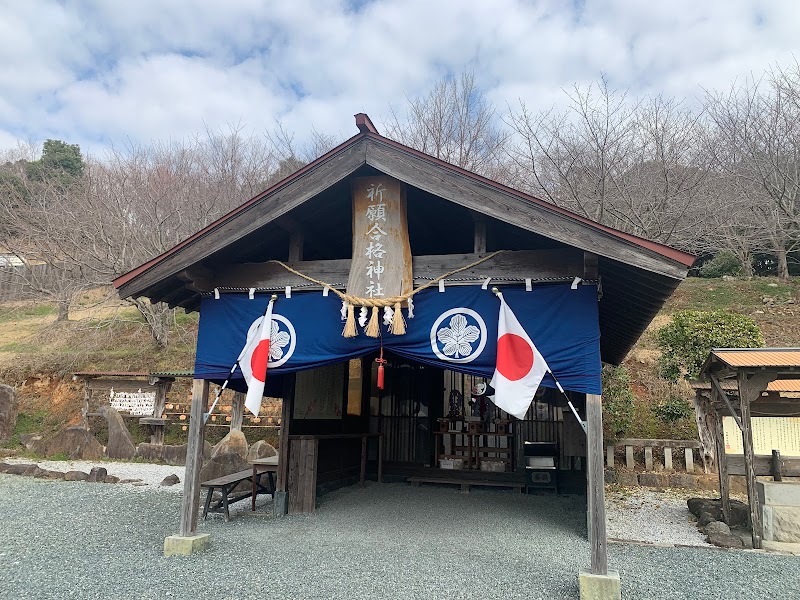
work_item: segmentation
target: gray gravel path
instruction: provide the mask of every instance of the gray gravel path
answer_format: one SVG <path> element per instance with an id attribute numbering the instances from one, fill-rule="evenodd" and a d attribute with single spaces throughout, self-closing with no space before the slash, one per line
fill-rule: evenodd
<path id="1" fill-rule="evenodd" d="M 227 524 L 217 517 L 204 523 L 200 530 L 212 534 L 212 549 L 190 558 L 162 556 L 163 537 L 176 532 L 180 499 L 177 494 L 133 494 L 127 486 L 39 480 L 0 474 L 0 598 L 229 598 L 233 599 L 266 598 L 508 598 L 578 598 L 576 573 L 588 562 L 584 503 L 580 498 L 529 496 L 482 489 L 465 496 L 451 488 L 412 488 L 403 484 L 368 484 L 366 488 L 345 488 L 323 498 L 316 515 L 270 519 L 266 499 L 254 517 L 243 513 Z M 694 548 L 653 548 L 611 544 L 609 566 L 621 571 L 625 599 L 743 599 L 800 598 L 800 557 Z"/>

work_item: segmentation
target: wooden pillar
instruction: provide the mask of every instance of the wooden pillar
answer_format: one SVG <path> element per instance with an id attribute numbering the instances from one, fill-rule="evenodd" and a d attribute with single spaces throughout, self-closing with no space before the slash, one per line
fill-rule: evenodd
<path id="1" fill-rule="evenodd" d="M 241 392 L 235 392 L 232 403 L 230 430 L 236 430 L 241 431 L 243 422 L 244 410 L 244 403 L 246 398 L 246 394 Z"/>
<path id="2" fill-rule="evenodd" d="M 752 529 L 752 541 L 754 549 L 760 549 L 762 545 L 762 521 L 756 486 L 756 482 L 750 410 L 750 401 L 751 389 L 746 374 L 740 373 L 738 377 L 738 385 L 744 454 L 745 472 L 750 510 L 750 517 Z"/>
<path id="3" fill-rule="evenodd" d="M 159 419 L 163 418 L 166 401 L 166 395 L 170 385 L 169 381 L 160 380 L 155 384 L 156 392 L 153 413 L 152 417 Z M 152 424 L 151 426 L 151 444 L 156 445 L 164 445 L 165 425 Z"/>
<path id="4" fill-rule="evenodd" d="M 600 395 L 586 394 L 587 433 L 587 499 L 589 523 L 589 540 L 591 552 L 591 573 L 597 575 L 607 575 L 607 541 L 604 488 L 604 466 L 602 412 L 602 400 Z"/>
<path id="5" fill-rule="evenodd" d="M 203 414 L 207 409 L 209 390 L 209 381 L 196 379 L 193 382 L 191 411 L 190 415 L 183 497 L 181 506 L 180 527 L 180 535 L 186 537 L 194 535 L 196 531 L 199 507 L 200 487 L 200 472 L 203 460 L 204 434 Z"/>
<path id="6" fill-rule="evenodd" d="M 303 256 L 304 234 L 299 231 L 291 232 L 289 244 L 288 261 L 289 263 L 303 261 Z"/>
<path id="7" fill-rule="evenodd" d="M 727 466 L 727 457 L 725 449 L 724 434 L 722 418 L 713 408 L 710 411 L 713 418 L 714 426 L 715 454 L 715 461 L 717 466 L 719 479 L 719 488 L 722 505 L 723 518 L 726 523 L 730 524 L 730 483 Z M 712 388 L 712 398 L 717 394 L 716 390 Z"/>
<path id="8" fill-rule="evenodd" d="M 294 374 L 286 374 L 282 402 L 282 408 L 278 454 L 279 458 L 276 482 L 276 492 L 274 497 L 273 508 L 274 516 L 282 516 L 288 513 L 288 481 L 290 446 L 289 438 L 291 426 L 294 392 Z"/>

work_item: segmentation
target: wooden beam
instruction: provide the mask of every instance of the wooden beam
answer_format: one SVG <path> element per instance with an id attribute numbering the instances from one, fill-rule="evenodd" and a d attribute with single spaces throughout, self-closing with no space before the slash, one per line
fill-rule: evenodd
<path id="1" fill-rule="evenodd" d="M 236 430 L 241 431 L 242 427 L 244 412 L 244 403 L 246 398 L 246 394 L 241 392 L 235 392 L 232 403 L 230 430 Z"/>
<path id="2" fill-rule="evenodd" d="M 107 391 L 113 388 L 118 391 L 125 390 L 130 390 L 135 391 L 140 389 L 145 392 L 156 391 L 156 386 L 151 386 L 148 380 L 144 379 L 140 380 L 106 379 L 89 379 L 86 383 L 88 389 L 92 391 Z"/>
<path id="3" fill-rule="evenodd" d="M 194 535 L 196 531 L 200 496 L 200 472 L 203 460 L 204 436 L 204 428 L 203 415 L 207 408 L 209 392 L 209 382 L 205 380 L 194 379 L 192 390 L 192 398 L 186 459 L 184 486 L 184 491 L 181 504 L 180 525 L 180 535 L 186 537 Z"/>
<path id="4" fill-rule="evenodd" d="M 591 574 L 607 575 L 607 541 L 604 488 L 603 447 L 602 404 L 600 395 L 586 394 L 587 433 L 587 480 L 588 486 L 587 497 L 589 524 L 589 538 L 591 553 Z"/>
<path id="5" fill-rule="evenodd" d="M 282 412 L 278 454 L 279 458 L 276 485 L 276 495 L 274 504 L 274 516 L 282 516 L 288 513 L 288 479 L 290 455 L 290 434 L 294 400 L 294 374 L 285 374 L 282 402 Z"/>
<path id="6" fill-rule="evenodd" d="M 743 429 L 742 420 L 737 415 L 731 403 L 716 376 L 712 374 L 710 377 L 713 389 L 717 392 L 716 397 L 717 400 L 721 399 L 725 404 L 729 410 L 729 414 L 733 417 L 741 432 Z"/>
<path id="7" fill-rule="evenodd" d="M 510 192 L 488 186 L 467 176 L 448 169 L 432 168 L 428 161 L 414 154 L 401 151 L 379 140 L 369 139 L 366 148 L 366 163 L 382 172 L 423 190 L 462 206 L 509 224 L 587 251 L 670 277 L 678 279 L 685 277 L 687 269 L 684 265 L 555 211 L 535 204 Z"/>
<path id="8" fill-rule="evenodd" d="M 756 476 L 771 476 L 775 471 L 774 459 L 773 455 L 754 455 L 754 469 Z M 780 471 L 783 477 L 800 477 L 800 458 L 780 456 Z M 742 476 L 746 474 L 743 455 L 732 455 L 727 455 L 729 475 L 738 475 Z"/>
<path id="9" fill-rule="evenodd" d="M 583 279 L 590 280 L 596 280 L 598 277 L 598 257 L 596 254 L 589 252 L 584 252 L 584 270 Z"/>
<path id="10" fill-rule="evenodd" d="M 454 278 L 469 278 L 480 280 L 490 277 L 529 278 L 535 279 L 583 276 L 583 252 L 567 249 L 555 250 L 511 251 L 502 253 L 477 266 L 457 274 Z M 215 273 L 211 279 L 193 282 L 193 287 L 206 286 L 205 292 L 213 291 L 214 287 L 269 288 L 281 288 L 287 285 L 298 286 L 309 286 L 308 281 L 287 271 L 275 263 L 266 262 L 226 266 Z M 415 286 L 419 286 L 451 270 L 474 262 L 484 255 L 478 254 L 460 254 L 456 255 L 429 255 L 412 257 Z M 304 261 L 288 264 L 294 269 L 316 279 L 344 288 L 348 280 L 351 260 L 347 259 Z M 311 286 L 303 289 L 313 289 L 320 286 Z M 449 284 L 458 284 L 456 280 Z"/>
<path id="11" fill-rule="evenodd" d="M 299 177 L 295 178 L 231 216 L 215 224 L 212 229 L 203 235 L 192 239 L 168 257 L 118 288 L 121 298 L 141 296 L 149 287 L 198 263 L 227 246 L 232 242 L 256 231 L 347 177 L 365 164 L 366 140 L 359 140 L 341 150 Z"/>

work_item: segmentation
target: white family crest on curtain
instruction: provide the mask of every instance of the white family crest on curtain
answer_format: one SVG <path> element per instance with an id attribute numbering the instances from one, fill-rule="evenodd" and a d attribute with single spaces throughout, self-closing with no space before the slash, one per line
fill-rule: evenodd
<path id="1" fill-rule="evenodd" d="M 270 332 L 270 342 L 269 351 L 268 368 L 276 368 L 286 363 L 294 352 L 296 345 L 296 333 L 291 321 L 281 315 L 273 314 Z M 263 316 L 256 319 L 251 325 L 248 331 L 247 337 L 248 341 L 255 333 L 264 317 Z"/>
<path id="2" fill-rule="evenodd" d="M 430 331 L 431 347 L 433 352 L 440 360 L 456 363 L 469 363 L 476 359 L 484 349 L 487 339 L 487 332 L 484 320 L 476 311 L 463 307 L 457 307 L 443 312 L 435 321 Z"/>

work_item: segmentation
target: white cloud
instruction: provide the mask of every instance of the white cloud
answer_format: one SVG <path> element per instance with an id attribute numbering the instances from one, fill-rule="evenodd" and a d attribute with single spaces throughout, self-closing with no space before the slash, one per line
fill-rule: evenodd
<path id="1" fill-rule="evenodd" d="M 615 88 L 629 88 L 633 94 L 661 92 L 690 100 L 703 93 L 701 87 L 723 89 L 736 79 L 791 60 L 798 49 L 795 24 L 800 21 L 800 4 L 775 1 L 677 0 L 671 3 L 612 0 L 577 3 L 533 3 L 520 0 L 477 1 L 381 0 L 360 5 L 357 10 L 345 2 L 230 0 L 109 2 L 100 0 L 66 3 L 49 0 L 6 3 L 0 33 L 0 149 L 20 138 L 62 138 L 92 151 L 112 141 L 180 138 L 205 129 L 241 121 L 256 133 L 272 127 L 277 117 L 301 139 L 312 129 L 349 135 L 355 131 L 351 115 L 366 110 L 378 123 L 391 104 L 401 108 L 405 96 L 425 93 L 436 79 L 470 65 L 500 114 L 522 98 L 533 110 L 564 102 L 562 88 L 595 81 L 604 73 Z"/>

